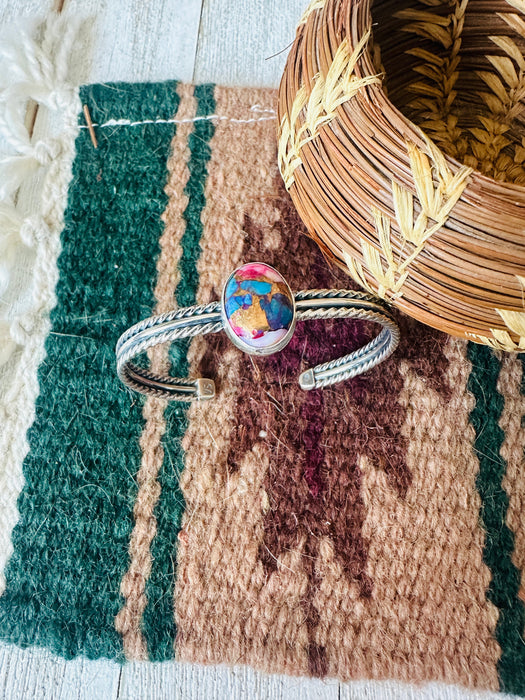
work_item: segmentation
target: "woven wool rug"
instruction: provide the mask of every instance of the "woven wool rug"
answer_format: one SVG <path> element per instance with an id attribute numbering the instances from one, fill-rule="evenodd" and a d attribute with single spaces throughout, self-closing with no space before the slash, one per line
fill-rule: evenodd
<path id="1" fill-rule="evenodd" d="M 152 313 L 217 299 L 228 273 L 241 263 L 258 259 L 278 267 L 293 288 L 352 287 L 349 277 L 328 265 L 305 231 L 282 185 L 276 162 L 275 92 L 165 83 L 92 85 L 80 89 L 74 158 L 60 245 L 47 251 L 46 268 L 56 287 L 41 360 L 33 367 L 39 390 L 31 405 L 3 417 L 7 439 L 2 512 L 17 526 L 4 528 L 0 637 L 21 646 L 42 645 L 68 658 L 76 656 L 246 664 L 268 671 L 324 677 L 440 681 L 525 695 L 525 467 L 525 381 L 523 356 L 496 354 L 491 349 L 453 339 L 401 316 L 402 343 L 391 359 L 363 376 L 322 391 L 302 392 L 296 383 L 300 370 L 358 347 L 377 330 L 362 322 L 340 321 L 300 323 L 289 347 L 268 358 L 247 357 L 218 333 L 155 351 L 149 359 L 156 367 L 170 361 L 174 375 L 212 376 L 219 387 L 215 401 L 187 406 L 132 395 L 115 377 L 114 346 L 123 329 Z M 98 142 L 95 150 L 79 106 L 88 105 Z M 30 382 L 30 363 L 14 382 Z M 22 409 L 30 427 L 24 440 Z"/>

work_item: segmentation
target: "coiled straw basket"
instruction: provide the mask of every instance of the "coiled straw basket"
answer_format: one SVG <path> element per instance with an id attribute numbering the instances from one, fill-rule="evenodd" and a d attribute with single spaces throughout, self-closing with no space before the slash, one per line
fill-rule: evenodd
<path id="1" fill-rule="evenodd" d="M 525 114 L 525 0 L 376 0 L 372 8 L 370 0 L 314 0 L 303 15 L 282 79 L 279 96 L 279 165 L 285 184 L 307 228 L 328 257 L 344 268 L 359 285 L 387 300 L 412 317 L 448 333 L 508 351 L 525 350 Z"/>

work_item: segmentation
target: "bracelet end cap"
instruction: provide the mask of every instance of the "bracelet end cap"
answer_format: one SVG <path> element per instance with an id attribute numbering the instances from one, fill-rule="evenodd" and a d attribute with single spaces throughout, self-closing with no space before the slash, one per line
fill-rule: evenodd
<path id="1" fill-rule="evenodd" d="M 313 369 L 309 369 L 301 374 L 299 377 L 299 385 L 301 389 L 306 390 L 311 390 L 315 388 L 316 384 L 314 373 Z"/>
<path id="2" fill-rule="evenodd" d="M 200 400 L 202 399 L 206 400 L 215 398 L 215 384 L 213 380 L 209 379 L 201 378 L 196 381 L 196 398 Z"/>

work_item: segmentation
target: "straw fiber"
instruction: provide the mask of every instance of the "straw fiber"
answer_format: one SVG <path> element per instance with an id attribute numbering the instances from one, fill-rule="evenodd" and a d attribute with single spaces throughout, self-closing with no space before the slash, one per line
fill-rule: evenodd
<path id="1" fill-rule="evenodd" d="M 525 315 L 523 297 L 525 282 L 525 127 L 525 3 L 521 0 L 395 0 L 341 0 L 315 0 L 303 15 L 281 83 L 279 99 L 279 163 L 284 182 L 307 228 L 326 254 L 363 287 L 389 301 L 418 320 L 451 334 L 507 351 L 525 351 Z"/>

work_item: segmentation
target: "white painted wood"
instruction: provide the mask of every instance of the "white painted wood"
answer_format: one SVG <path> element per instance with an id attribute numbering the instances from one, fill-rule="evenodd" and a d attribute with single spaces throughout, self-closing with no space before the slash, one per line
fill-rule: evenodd
<path id="1" fill-rule="evenodd" d="M 349 683 L 340 683 L 335 680 L 322 680 L 289 677 L 280 675 L 267 675 L 245 667 L 201 666 L 189 664 L 165 663 L 161 664 L 135 663 L 123 667 L 122 672 L 119 700 L 170 700 L 175 697 L 179 700 L 241 700 L 247 699 L 268 700 L 505 700 L 518 700 L 518 697 L 492 692 L 478 692 L 436 683 L 418 686 L 389 681 L 357 681 Z"/>
<path id="2" fill-rule="evenodd" d="M 84 81 L 94 82 L 125 81 L 154 81 L 172 79 L 192 81 L 201 9 L 201 0 L 156 0 L 152 3 L 141 0 L 127 0 L 119 2 L 112 0 L 66 0 L 63 12 L 77 14 L 92 20 L 91 39 L 79 54 L 83 56 L 84 66 L 90 70 Z"/>
<path id="3" fill-rule="evenodd" d="M 0 648 L 0 697 L 4 700 L 75 700 L 117 700 L 119 687 L 120 665 L 107 660 L 88 661 L 82 658 L 66 661 L 45 650 L 39 649 L 29 649 L 23 650 L 1 643 Z"/>
<path id="4" fill-rule="evenodd" d="M 23 17 L 45 16 L 46 12 L 53 8 L 53 0 L 2 0 L 0 3 L 0 27 Z"/>
<path id="5" fill-rule="evenodd" d="M 201 666 L 171 662 L 161 663 L 131 663 L 122 667 L 109 660 L 88 661 L 82 658 L 66 661 L 43 649 L 22 650 L 0 643 L 0 697 L 6 700 L 260 700 L 509 700 L 516 696 L 469 691 L 453 686 L 431 684 L 419 687 L 393 682 L 357 682 L 341 684 L 334 680 L 325 681 L 264 674 L 245 667 Z"/>
<path id="6" fill-rule="evenodd" d="M 275 675 L 267 675 L 245 667 L 237 667 L 211 666 L 203 667 L 191 664 L 164 663 L 160 664 L 134 663 L 123 667 L 122 672 L 119 700 L 140 700 L 144 698 L 151 700 L 203 700 L 243 700 L 247 699 L 268 700 L 339 700 L 339 684 L 336 680 L 324 681 Z"/>
<path id="7" fill-rule="evenodd" d="M 194 82 L 198 83 L 211 81 L 220 84 L 239 86 L 278 87 L 289 47 L 294 38 L 297 24 L 308 0 L 204 0 L 195 68 Z"/>
<path id="8" fill-rule="evenodd" d="M 169 79 L 227 84 L 276 87 L 279 82 L 288 47 L 294 36 L 296 24 L 308 0 L 205 0 L 201 19 L 201 0 L 122 0 L 66 0 L 64 13 L 79 13 L 88 19 L 75 56 L 73 71 L 76 82 L 106 82 L 114 80 L 145 81 Z M 449 686 L 431 685 L 419 688 L 396 683 L 361 682 L 342 684 L 336 682 L 265 675 L 247 668 L 206 667 L 168 662 L 161 664 L 129 664 L 122 667 L 110 661 L 64 660 L 42 649 L 21 650 L 9 645 L 0 644 L 0 698 L 7 700 L 242 700 L 421 700 L 503 700 L 507 695 L 473 693 Z M 0 25 L 22 15 L 44 14 L 53 4 L 52 0 L 0 0 Z M 267 58 L 284 49 L 279 56 Z"/>
<path id="9" fill-rule="evenodd" d="M 345 684 L 340 684 L 340 700 L 478 700 L 520 700 L 515 696 L 494 692 L 470 691 L 457 686 L 434 683 L 418 686 L 390 681 L 361 681 Z"/>

